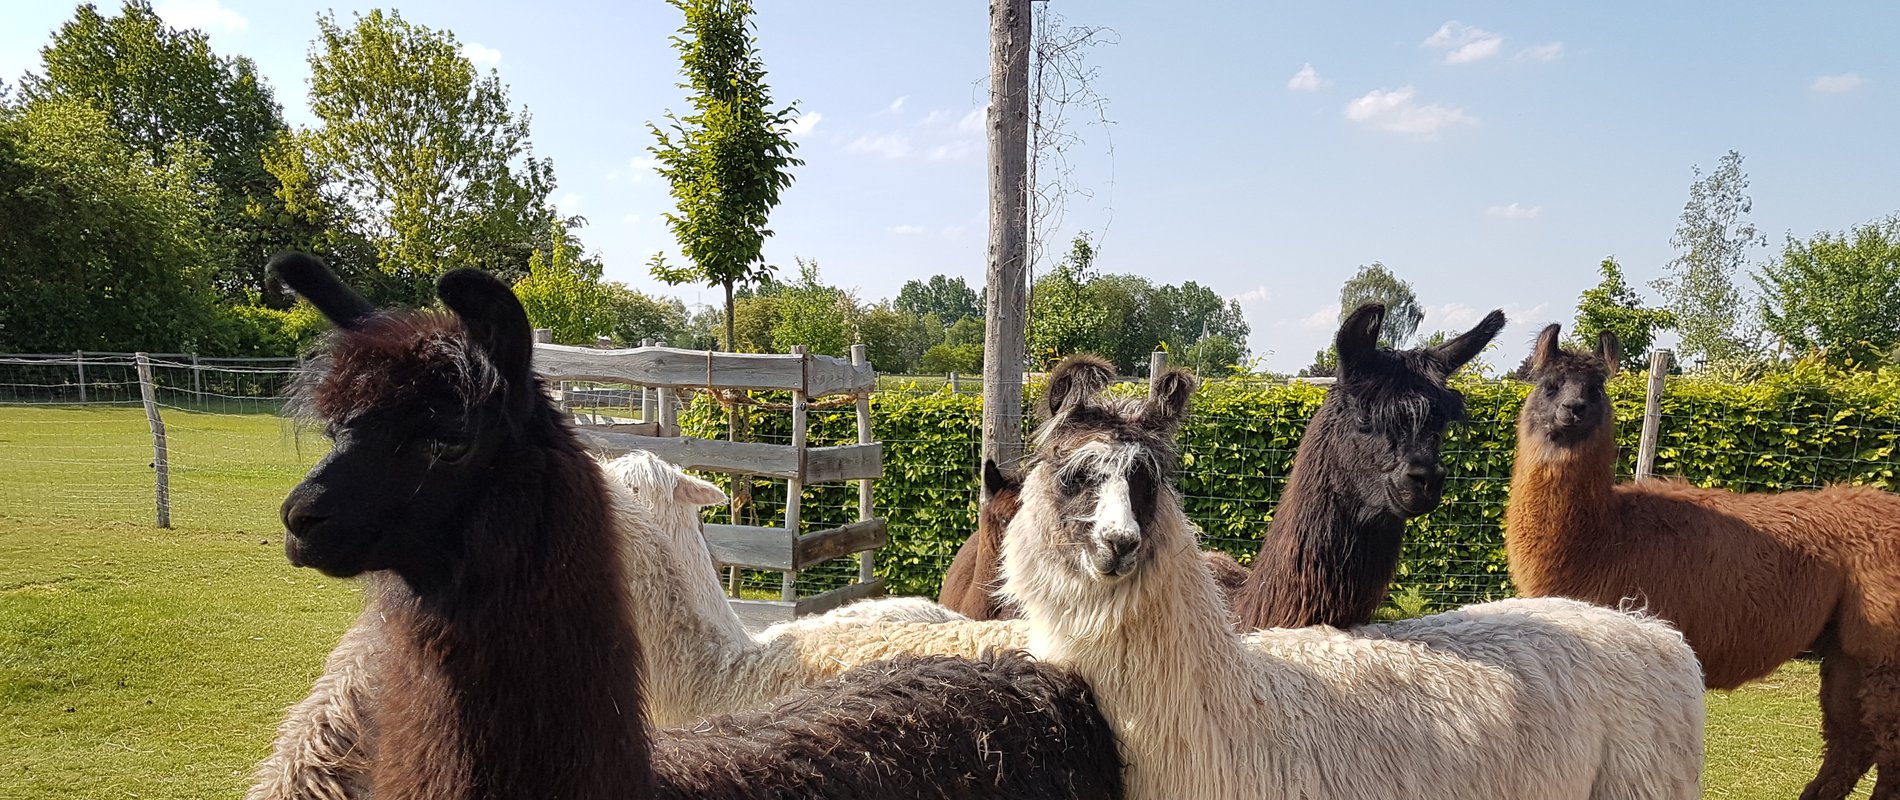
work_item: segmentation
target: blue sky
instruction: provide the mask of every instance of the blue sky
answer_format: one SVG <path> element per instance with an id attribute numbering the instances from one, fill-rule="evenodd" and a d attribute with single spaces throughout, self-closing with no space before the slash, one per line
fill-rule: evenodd
<path id="1" fill-rule="evenodd" d="M 1295 370 L 1331 337 L 1338 285 L 1361 264 L 1379 259 L 1413 284 L 1429 315 L 1420 331 L 1472 325 L 1485 309 L 1504 307 L 1512 322 L 1492 363 L 1515 363 L 1539 325 L 1571 319 L 1577 294 L 1595 282 L 1599 259 L 1614 254 L 1635 283 L 1660 275 L 1694 164 L 1709 168 L 1731 147 L 1746 155 L 1756 223 L 1773 242 L 1900 212 L 1900 69 L 1890 32 L 1900 29 L 1900 3 L 1514 4 L 1499 3 L 1211 4 L 1052 0 L 1069 23 L 1111 27 L 1120 41 L 1092 52 L 1112 127 L 1084 129 L 1075 180 L 1094 194 L 1074 201 L 1052 248 L 1083 230 L 1100 241 L 1099 268 L 1171 282 L 1194 279 L 1242 302 L 1253 328 L 1250 346 L 1274 370 Z M 871 299 L 892 296 L 904 280 L 945 272 L 980 284 L 985 262 L 986 176 L 981 120 L 988 52 L 986 3 L 760 2 L 758 33 L 776 95 L 808 114 L 799 137 L 804 165 L 773 219 L 767 260 L 789 267 L 794 255 L 817 260 L 826 278 Z M 535 151 L 555 161 L 562 210 L 587 217 L 583 240 L 603 255 L 611 279 L 711 303 L 715 292 L 656 284 L 643 266 L 653 251 L 673 249 L 659 216 L 671 203 L 648 165 L 646 122 L 683 105 L 669 36 L 680 22 L 664 2 L 431 2 L 396 5 L 410 21 L 454 31 L 479 63 L 493 67 L 532 114 Z M 233 0 L 164 0 L 156 5 L 171 23 L 205 28 L 219 52 L 255 58 L 293 124 L 308 124 L 305 58 L 320 10 L 333 7 L 342 18 L 373 5 Z M 37 65 L 37 50 L 72 9 L 71 4 L 12 3 L 0 37 L 0 74 L 10 82 Z"/>

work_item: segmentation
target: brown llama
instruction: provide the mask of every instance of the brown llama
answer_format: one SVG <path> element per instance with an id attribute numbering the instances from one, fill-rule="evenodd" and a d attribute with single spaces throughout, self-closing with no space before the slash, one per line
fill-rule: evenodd
<path id="1" fill-rule="evenodd" d="M 288 560 L 335 577 L 368 576 L 370 609 L 382 620 L 374 671 L 368 794 L 382 800 L 500 798 L 1121 797 L 1121 766 L 1114 739 L 1086 684 L 1073 674 L 1015 653 L 974 660 L 917 656 L 869 665 L 790 696 L 761 711 L 715 718 L 690 729 L 650 731 L 645 721 L 639 639 L 631 623 L 625 541 L 598 463 L 583 450 L 568 417 L 553 405 L 531 367 L 531 333 L 524 309 L 504 284 L 476 269 L 449 271 L 437 285 L 449 313 L 378 313 L 312 257 L 290 254 L 272 262 L 276 274 L 338 325 L 304 402 L 336 444 L 282 504 Z"/>
<path id="2" fill-rule="evenodd" d="M 1012 620 L 1021 618 L 1020 608 L 1000 596 L 1003 535 L 1020 507 L 1021 477 L 1003 470 L 990 459 L 984 459 L 982 475 L 986 497 L 979 507 L 977 531 L 961 546 L 944 576 L 938 603 L 974 620 Z M 1204 550 L 1202 557 L 1212 573 L 1224 599 L 1230 607 L 1248 578 L 1248 572 L 1232 556 L 1220 551 Z M 1096 359 L 1092 356 L 1075 356 L 1081 360 Z"/>
<path id="3" fill-rule="evenodd" d="M 1339 375 L 1302 435 L 1287 482 L 1235 608 L 1240 622 L 1248 628 L 1298 627 L 1319 624 L 1348 628 L 1369 623 L 1384 600 L 1399 563 L 1405 520 L 1433 511 L 1441 501 L 1446 474 L 1439 447 L 1448 424 L 1464 419 L 1464 398 L 1445 384 L 1450 375 L 1481 352 L 1506 323 L 1501 311 L 1494 310 L 1471 330 L 1440 346 L 1399 351 L 1380 347 L 1378 339 L 1386 309 L 1380 304 L 1365 304 L 1349 315 L 1336 336 Z"/>
<path id="4" fill-rule="evenodd" d="M 1868 487 L 1836 486 L 1813 491 L 1745 493 L 1699 488 L 1675 479 L 1615 484 L 1616 444 L 1612 408 L 1605 386 L 1620 356 L 1614 335 L 1603 334 L 1595 352 L 1568 351 L 1558 344 L 1559 326 L 1549 325 L 1537 340 L 1527 371 L 1534 385 L 1522 408 L 1505 535 L 1511 577 L 1522 595 L 1572 597 L 1611 606 L 1629 601 L 1674 624 L 1696 651 L 1709 688 L 1730 689 L 1765 675 L 1808 648 L 1821 654 L 1824 761 L 1802 796 L 1806 800 L 1838 800 L 1847 796 L 1871 766 L 1880 765 L 1874 798 L 1900 798 L 1900 497 Z"/>

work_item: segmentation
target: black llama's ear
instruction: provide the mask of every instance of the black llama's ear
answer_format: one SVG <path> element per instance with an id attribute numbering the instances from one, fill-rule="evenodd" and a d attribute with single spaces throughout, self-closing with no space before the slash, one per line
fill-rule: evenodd
<path id="1" fill-rule="evenodd" d="M 1622 354 L 1619 341 L 1614 333 L 1608 330 L 1599 332 L 1597 351 L 1597 355 L 1604 363 L 1606 367 L 1606 375 L 1614 375 L 1619 370 Z"/>
<path id="2" fill-rule="evenodd" d="M 1007 490 L 1020 489 L 1020 479 L 1011 476 L 1003 471 L 993 459 L 985 458 L 983 464 L 982 473 L 983 487 L 987 495 L 993 496 Z"/>
<path id="3" fill-rule="evenodd" d="M 1445 368 L 1446 375 L 1454 372 L 1477 356 L 1498 334 L 1507 322 L 1501 308 L 1491 312 L 1471 330 L 1435 348 L 1434 356 Z"/>
<path id="4" fill-rule="evenodd" d="M 528 386 L 532 360 L 532 329 L 522 305 L 507 286 L 489 273 L 473 268 L 458 268 L 443 275 L 438 282 L 438 291 L 442 300 L 462 321 L 473 341 L 485 351 L 496 368 L 514 386 Z"/>
<path id="5" fill-rule="evenodd" d="M 1540 333 L 1535 344 L 1529 363 L 1530 370 L 1533 374 L 1542 370 L 1556 360 L 1561 354 L 1559 339 L 1561 325 L 1553 323 L 1544 328 Z"/>
<path id="6" fill-rule="evenodd" d="M 1052 417 L 1060 412 L 1078 407 L 1113 382 L 1115 375 L 1114 367 L 1103 358 L 1089 354 L 1075 354 L 1066 358 L 1052 370 L 1047 380 L 1044 407 L 1046 417 Z"/>
<path id="7" fill-rule="evenodd" d="M 1176 368 L 1168 371 L 1152 384 L 1150 395 L 1144 403 L 1140 415 L 1142 422 L 1151 427 L 1172 432 L 1179 430 L 1198 382 L 1193 376 L 1184 370 Z"/>
<path id="8" fill-rule="evenodd" d="M 1344 372 L 1370 359 L 1379 348 L 1379 337 L 1386 311 L 1385 306 L 1377 303 L 1368 303 L 1360 306 L 1349 315 L 1338 331 L 1336 339 L 1336 350 L 1340 370 Z"/>
<path id="9" fill-rule="evenodd" d="M 285 252 L 272 258 L 266 268 L 284 284 L 306 299 L 338 328 L 347 329 L 356 327 L 362 320 L 375 312 L 374 306 L 340 281 L 322 261 L 308 254 L 296 252 Z"/>

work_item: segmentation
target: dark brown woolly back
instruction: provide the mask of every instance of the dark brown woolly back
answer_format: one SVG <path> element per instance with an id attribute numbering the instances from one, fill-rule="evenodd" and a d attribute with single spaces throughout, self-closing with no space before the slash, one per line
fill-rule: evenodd
<path id="1" fill-rule="evenodd" d="M 662 731 L 654 753 L 659 798 L 771 800 L 917 798 L 921 800 L 995 798 L 1074 800 L 1122 797 L 1122 765 L 1113 733 L 1086 682 L 1067 670 L 1038 662 L 1021 651 L 992 651 L 979 660 L 910 656 L 866 665 L 782 699 L 762 710 L 720 717 L 689 729 Z"/>

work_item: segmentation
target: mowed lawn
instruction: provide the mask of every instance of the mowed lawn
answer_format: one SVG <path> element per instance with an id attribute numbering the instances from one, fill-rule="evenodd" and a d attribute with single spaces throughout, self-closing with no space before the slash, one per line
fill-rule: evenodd
<path id="1" fill-rule="evenodd" d="M 269 416 L 166 413 L 173 465 L 173 530 L 154 528 L 150 435 L 139 409 L 0 407 L 0 798 L 226 798 L 242 795 L 252 766 L 265 755 L 282 710 L 305 695 L 326 653 L 361 605 L 356 585 L 287 566 L 275 511 L 284 494 L 326 448 L 320 436 L 294 434 L 283 420 Z M 1706 796 L 1716 798 L 1786 798 L 1796 796 L 1818 763 L 1817 669 L 1799 661 L 1739 692 L 1710 694 Z"/>

